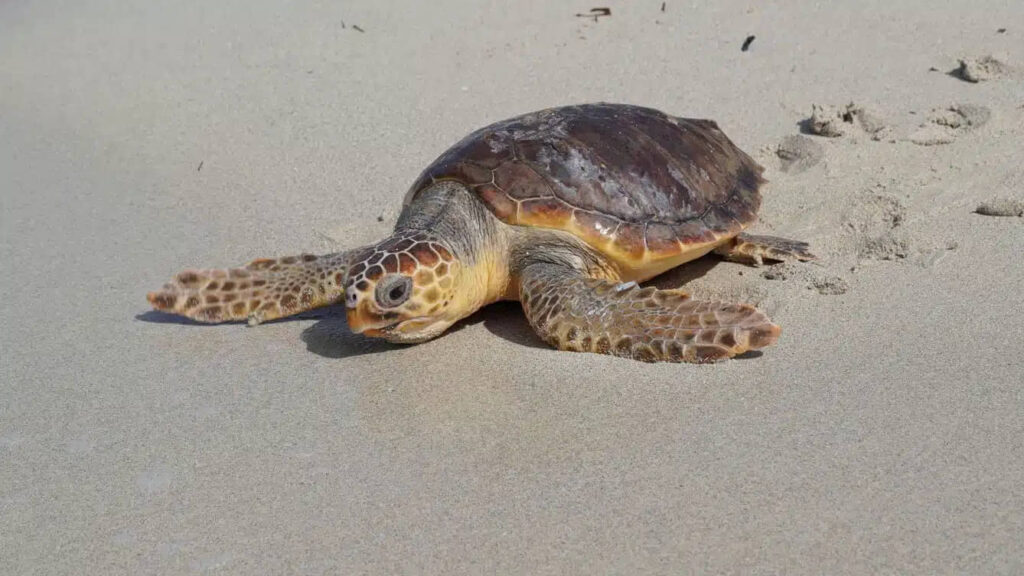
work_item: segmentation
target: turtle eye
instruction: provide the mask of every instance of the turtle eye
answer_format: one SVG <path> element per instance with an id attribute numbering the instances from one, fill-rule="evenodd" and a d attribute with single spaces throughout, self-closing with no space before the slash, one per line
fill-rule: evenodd
<path id="1" fill-rule="evenodd" d="M 393 308 L 401 305 L 408 299 L 411 293 L 412 281 L 410 277 L 396 274 L 384 277 L 377 285 L 375 291 L 375 297 L 379 305 L 383 308 Z"/>

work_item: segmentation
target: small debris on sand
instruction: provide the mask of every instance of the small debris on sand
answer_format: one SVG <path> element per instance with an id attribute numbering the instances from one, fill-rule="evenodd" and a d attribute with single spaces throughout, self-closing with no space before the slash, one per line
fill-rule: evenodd
<path id="1" fill-rule="evenodd" d="M 744 41 L 741 47 L 741 52 L 747 52 L 750 46 L 755 39 L 755 35 L 748 35 Z"/>
<path id="2" fill-rule="evenodd" d="M 820 163 L 824 156 L 824 148 L 817 142 L 810 138 L 800 135 L 792 135 L 783 139 L 775 150 L 776 155 L 781 159 L 781 168 L 783 172 L 800 173 Z"/>
<path id="3" fill-rule="evenodd" d="M 1024 199 L 998 198 L 994 198 L 978 205 L 975 211 L 976 213 L 989 216 L 1014 217 L 1024 217 Z"/>
<path id="4" fill-rule="evenodd" d="M 597 22 L 600 17 L 609 17 L 611 14 L 611 9 L 606 7 L 599 7 L 597 8 L 593 8 L 587 13 L 579 13 L 575 14 L 576 17 L 589 18 L 593 18 L 594 22 Z"/>
<path id="5" fill-rule="evenodd" d="M 955 75 L 964 80 L 970 82 L 975 83 L 994 79 L 1004 75 L 1009 71 L 1009 67 L 1004 61 L 992 56 L 984 56 L 979 58 L 964 58 L 959 60 L 959 68 L 955 71 Z"/>

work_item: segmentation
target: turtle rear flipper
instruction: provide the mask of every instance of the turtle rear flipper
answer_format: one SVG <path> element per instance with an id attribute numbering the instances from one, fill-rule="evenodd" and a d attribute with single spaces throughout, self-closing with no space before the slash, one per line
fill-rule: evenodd
<path id="1" fill-rule="evenodd" d="M 160 290 L 148 293 L 147 298 L 154 309 L 187 317 L 199 322 L 210 323 L 245 320 L 251 325 L 331 304 L 343 298 L 349 251 L 321 256 L 309 254 L 273 259 L 258 259 L 242 267 L 227 269 L 190 269 L 178 274 Z"/>
<path id="2" fill-rule="evenodd" d="M 521 300 L 530 324 L 545 341 L 562 350 L 603 353 L 645 361 L 710 362 L 774 344 L 780 333 L 780 328 L 770 322 L 765 314 L 748 305 L 691 300 L 683 291 L 639 287 L 634 283 L 619 284 L 591 277 L 573 267 L 549 263 L 537 263 L 526 266 L 521 275 Z"/>
<path id="3" fill-rule="evenodd" d="M 789 260 L 810 261 L 818 258 L 809 251 L 809 244 L 801 241 L 772 236 L 741 233 L 727 243 L 717 248 L 715 252 L 730 260 L 760 266 L 764 260 L 784 261 Z"/>

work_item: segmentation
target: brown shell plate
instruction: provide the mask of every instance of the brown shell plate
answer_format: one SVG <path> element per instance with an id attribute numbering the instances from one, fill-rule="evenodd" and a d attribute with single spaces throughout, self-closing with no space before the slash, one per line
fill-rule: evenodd
<path id="1" fill-rule="evenodd" d="M 712 246 L 735 235 L 756 219 L 763 168 L 737 147 L 719 129 L 714 121 L 672 117 L 654 109 L 628 105 L 603 103 L 552 108 L 501 121 L 473 132 L 440 156 L 419 177 L 406 196 L 406 204 L 425 187 L 438 180 L 457 180 L 472 189 L 499 219 L 508 224 L 552 228 L 572 232 L 592 246 L 622 262 L 631 263 L 669 258 L 705 245 Z"/>

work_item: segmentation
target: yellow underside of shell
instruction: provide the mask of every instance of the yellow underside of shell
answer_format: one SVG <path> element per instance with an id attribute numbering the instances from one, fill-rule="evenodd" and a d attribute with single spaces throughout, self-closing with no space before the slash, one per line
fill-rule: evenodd
<path id="1" fill-rule="evenodd" d="M 659 249 L 637 246 L 633 243 L 625 242 L 616 235 L 582 225 L 577 219 L 566 213 L 535 213 L 527 215 L 521 213 L 513 216 L 511 224 L 522 226 L 547 228 L 564 231 L 574 235 L 610 259 L 618 268 L 622 280 L 642 282 L 683 264 L 704 256 L 719 246 L 732 240 L 745 227 L 737 226 L 736 230 L 723 234 L 707 234 L 708 241 L 690 242 L 677 241 Z"/>

